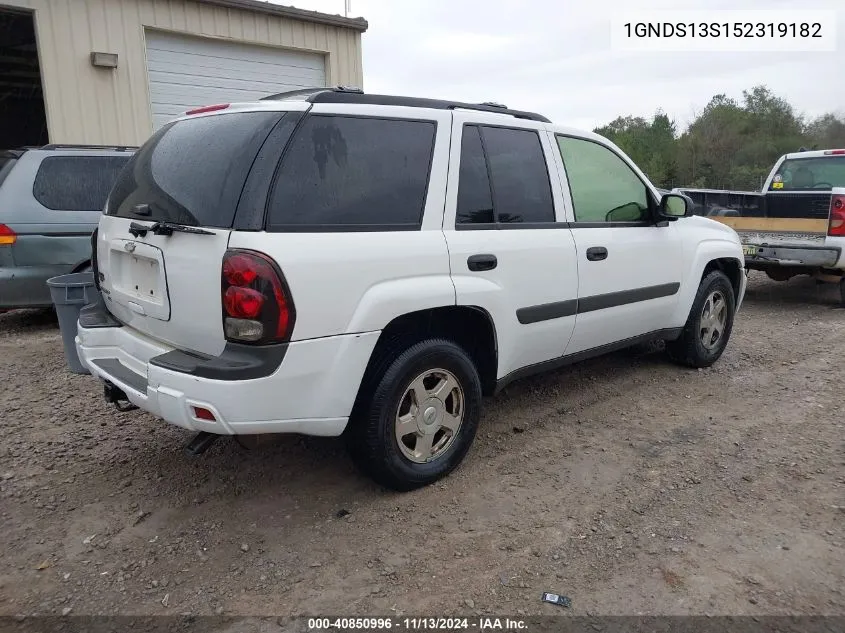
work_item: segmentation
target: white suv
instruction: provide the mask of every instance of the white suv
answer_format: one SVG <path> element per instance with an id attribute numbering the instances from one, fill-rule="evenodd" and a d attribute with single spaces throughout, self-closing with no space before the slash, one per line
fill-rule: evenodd
<path id="1" fill-rule="evenodd" d="M 95 237 L 96 274 L 103 301 L 82 310 L 76 342 L 80 358 L 106 385 L 107 400 L 127 401 L 175 425 L 201 432 L 200 451 L 209 437 L 289 432 L 325 436 L 345 435 L 356 463 L 382 485 L 405 491 L 435 481 L 459 465 L 476 435 L 483 395 L 492 395 L 512 380 L 648 340 L 664 338 L 673 359 L 698 368 L 715 362 L 725 349 L 746 285 L 740 241 L 732 228 L 691 214 L 686 197 L 660 193 L 618 148 L 600 136 L 553 125 L 545 117 L 492 104 L 481 105 L 366 94 L 350 89 L 322 89 L 279 96 L 256 103 L 212 106 L 196 110 L 160 129 L 132 158 L 115 185 Z"/>

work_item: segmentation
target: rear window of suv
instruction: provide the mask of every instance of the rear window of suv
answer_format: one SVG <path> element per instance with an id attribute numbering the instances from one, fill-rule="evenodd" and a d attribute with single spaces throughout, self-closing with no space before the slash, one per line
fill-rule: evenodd
<path id="1" fill-rule="evenodd" d="M 229 229 L 233 223 L 236 207 L 249 171 L 262 144 L 282 115 L 278 112 L 236 112 L 186 119 L 168 124 L 152 136 L 133 157 L 119 178 L 109 199 L 107 214 L 120 217 Z M 150 214 L 140 216 L 134 211 L 140 204 L 149 205 Z"/>
<path id="2" fill-rule="evenodd" d="M 120 171 L 129 159 L 130 155 L 124 156 L 49 156 L 43 159 L 36 174 L 33 186 L 33 195 L 39 203 L 50 210 L 102 212 L 110 191 L 114 184 Z"/>
<path id="3" fill-rule="evenodd" d="M 419 230 L 424 208 L 437 123 L 432 121 L 327 115 L 312 115 L 305 120 L 288 147 L 269 201 L 268 229 L 277 231 L 348 230 Z"/>

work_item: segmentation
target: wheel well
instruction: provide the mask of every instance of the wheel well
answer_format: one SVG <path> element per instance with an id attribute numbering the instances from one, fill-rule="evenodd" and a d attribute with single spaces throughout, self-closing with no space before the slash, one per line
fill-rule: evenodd
<path id="1" fill-rule="evenodd" d="M 715 270 L 719 270 L 727 276 L 731 283 L 734 293 L 735 299 L 738 300 L 741 283 L 741 276 L 743 273 L 743 267 L 738 260 L 730 258 L 722 258 L 711 260 L 706 266 L 702 276 L 702 280 L 711 272 Z"/>
<path id="2" fill-rule="evenodd" d="M 478 370 L 484 395 L 492 395 L 495 389 L 497 369 L 497 349 L 495 329 L 492 319 L 486 311 L 478 307 L 464 306 L 449 306 L 413 312 L 397 317 L 386 326 L 381 334 L 368 364 L 365 376 L 368 376 L 379 363 L 383 354 L 395 350 L 398 345 L 406 347 L 418 341 L 430 338 L 442 338 L 453 341 L 468 353 Z"/>

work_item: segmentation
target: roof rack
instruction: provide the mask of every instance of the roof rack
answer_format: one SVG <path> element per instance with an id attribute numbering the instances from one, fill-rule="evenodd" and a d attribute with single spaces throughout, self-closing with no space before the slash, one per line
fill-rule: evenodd
<path id="1" fill-rule="evenodd" d="M 50 144 L 31 149 L 52 150 L 64 149 L 99 150 L 132 151 L 138 150 L 138 146 L 96 145 L 73 144 Z"/>
<path id="2" fill-rule="evenodd" d="M 478 104 L 423 98 L 373 94 L 366 94 L 359 88 L 339 86 L 334 88 L 311 88 L 282 93 L 263 98 L 262 100 L 294 100 L 298 98 L 313 103 L 343 103 L 377 105 L 387 105 L 449 110 L 456 110 L 461 109 L 510 115 L 516 118 L 544 122 L 551 122 L 548 118 L 536 113 L 510 109 L 500 103 L 486 102 Z"/>

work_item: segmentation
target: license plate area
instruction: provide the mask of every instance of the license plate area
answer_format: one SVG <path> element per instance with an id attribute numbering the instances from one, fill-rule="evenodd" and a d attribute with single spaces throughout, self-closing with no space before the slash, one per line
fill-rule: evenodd
<path id="1" fill-rule="evenodd" d="M 109 262 L 109 275 L 111 279 L 111 298 L 138 314 L 162 320 L 169 320 L 170 312 L 163 255 L 160 249 L 144 243 L 127 240 L 116 240 L 111 244 Z"/>

